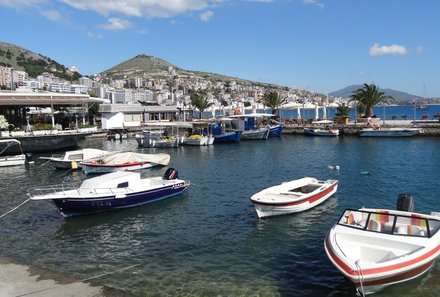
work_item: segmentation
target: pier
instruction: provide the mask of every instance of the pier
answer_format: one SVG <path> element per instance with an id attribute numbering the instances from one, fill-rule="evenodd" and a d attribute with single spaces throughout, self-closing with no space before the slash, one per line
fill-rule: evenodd
<path id="1" fill-rule="evenodd" d="M 440 136 L 440 121 L 416 121 L 415 125 L 413 120 L 387 120 L 383 126 L 380 122 L 382 128 L 389 128 L 396 127 L 405 128 L 416 127 L 422 129 L 423 133 L 417 135 L 417 137 L 436 136 Z M 346 125 L 340 125 L 334 124 L 331 128 L 336 128 L 340 130 L 340 135 L 352 136 L 356 136 L 361 129 L 365 127 L 365 123 L 355 123 L 353 122 Z M 303 125 L 293 124 L 287 123 L 284 127 L 283 134 L 305 134 Z M 306 124 L 305 126 L 309 126 L 312 124 Z"/>

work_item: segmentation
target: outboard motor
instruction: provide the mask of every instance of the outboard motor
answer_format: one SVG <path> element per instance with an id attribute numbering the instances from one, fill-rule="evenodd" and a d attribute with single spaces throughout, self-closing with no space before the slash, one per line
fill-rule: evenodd
<path id="1" fill-rule="evenodd" d="M 178 177 L 178 171 L 176 169 L 172 168 L 168 168 L 164 174 L 163 179 L 166 180 L 170 180 L 177 179 Z"/>
<path id="2" fill-rule="evenodd" d="M 411 212 L 414 210 L 414 204 L 412 196 L 410 193 L 402 193 L 398 195 L 398 197 L 396 209 L 400 211 L 404 211 Z"/>

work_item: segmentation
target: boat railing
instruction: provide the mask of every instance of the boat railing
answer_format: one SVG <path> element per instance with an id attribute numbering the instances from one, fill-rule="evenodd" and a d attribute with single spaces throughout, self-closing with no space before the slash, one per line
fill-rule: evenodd
<path id="1" fill-rule="evenodd" d="M 71 196 L 73 191 L 76 195 L 74 196 L 80 198 L 85 198 L 96 195 L 96 196 L 103 195 L 113 195 L 124 194 L 132 191 L 129 187 L 113 188 L 108 187 L 102 188 L 81 188 L 74 184 L 61 184 L 59 185 L 52 185 L 32 188 L 28 190 L 28 195 L 30 198 L 49 195 L 58 194 L 67 195 Z"/>
<path id="2" fill-rule="evenodd" d="M 410 213 L 406 215 L 394 213 L 385 210 L 381 211 L 374 211 L 362 210 L 346 209 L 338 222 L 338 224 L 367 231 L 389 234 L 430 238 L 440 230 L 440 220 L 436 219 L 428 218 L 422 215 Z"/>
<path id="3" fill-rule="evenodd" d="M 48 195 L 57 193 L 61 193 L 66 194 L 66 192 L 71 191 L 77 191 L 79 195 L 79 188 L 77 185 L 73 184 L 60 184 L 58 185 L 51 185 L 39 187 L 30 188 L 28 191 L 28 195 L 32 198 L 33 197 Z"/>

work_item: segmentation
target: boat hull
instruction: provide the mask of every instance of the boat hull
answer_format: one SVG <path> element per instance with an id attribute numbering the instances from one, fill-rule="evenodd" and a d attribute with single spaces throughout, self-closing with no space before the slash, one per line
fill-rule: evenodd
<path id="1" fill-rule="evenodd" d="M 304 211 L 314 207 L 322 203 L 337 192 L 338 183 L 336 182 L 324 190 L 313 195 L 304 196 L 304 198 L 299 200 L 283 203 L 271 203 L 258 201 L 252 197 L 251 200 L 254 204 L 255 209 L 259 218 L 263 218 L 267 217 L 283 215 Z"/>
<path id="2" fill-rule="evenodd" d="M 161 138 L 160 139 L 153 137 L 155 138 L 150 138 L 149 136 L 144 134 L 140 136 L 136 136 L 136 140 L 138 144 L 139 147 L 150 148 L 175 148 L 179 146 L 179 137 Z"/>
<path id="3" fill-rule="evenodd" d="M 60 161 L 54 160 L 50 160 L 49 163 L 56 169 L 79 169 L 82 167 L 79 162 L 81 161 L 66 161 L 58 160 Z"/>
<path id="4" fill-rule="evenodd" d="M 421 133 L 420 129 L 416 128 L 387 128 L 379 129 L 369 128 L 367 129 L 363 129 L 359 131 L 358 136 L 363 137 L 409 137 L 417 135 Z"/>
<path id="5" fill-rule="evenodd" d="M 339 130 L 326 130 L 310 128 L 304 128 L 304 130 L 305 134 L 310 135 L 316 136 L 335 137 L 339 136 Z"/>
<path id="6" fill-rule="evenodd" d="M 54 199 L 52 200 L 64 217 L 95 213 L 104 212 L 118 209 L 138 206 L 155 202 L 176 196 L 184 192 L 187 188 L 188 184 L 184 182 L 173 184 L 168 186 L 130 194 L 128 194 L 124 197 L 111 196 L 95 198 L 76 198 Z"/>
<path id="7" fill-rule="evenodd" d="M 233 132 L 228 132 L 216 135 L 214 135 L 214 143 L 235 143 L 240 142 L 242 135 L 242 133 L 238 131 L 231 131 Z"/>
<path id="8" fill-rule="evenodd" d="M 7 156 L 0 156 L 0 167 L 6 167 L 11 166 L 24 165 L 26 161 L 26 156 L 23 154 L 19 155 Z"/>
<path id="9" fill-rule="evenodd" d="M 107 165 L 97 164 L 85 163 L 81 163 L 82 170 L 87 174 L 94 174 L 107 173 L 117 171 L 131 171 L 136 170 L 147 169 L 159 165 L 155 163 L 139 163 L 134 163 L 125 164 L 117 165 Z"/>
<path id="10" fill-rule="evenodd" d="M 393 269 L 379 266 L 374 269 L 370 269 L 371 273 L 366 271 L 357 272 L 358 267 L 351 267 L 338 257 L 331 245 L 329 235 L 328 233 L 324 243 L 325 250 L 329 258 L 339 271 L 356 286 L 356 288 L 366 294 L 371 294 L 382 290 L 386 287 L 391 285 L 408 281 L 418 277 L 426 273 L 432 266 L 435 262 L 436 256 L 429 255 L 424 261 L 416 262 L 415 266 L 413 261 L 398 266 Z"/>
<path id="11" fill-rule="evenodd" d="M 181 145 L 199 146 L 203 146 L 212 145 L 214 142 L 214 137 L 212 136 L 204 136 L 200 138 L 184 138 L 181 143 L 183 144 Z"/>
<path id="12" fill-rule="evenodd" d="M 283 125 L 274 125 L 276 126 L 271 126 L 270 128 L 269 137 L 280 137 L 282 135 L 283 127 L 284 129 Z"/>
<path id="13" fill-rule="evenodd" d="M 268 127 L 267 129 L 251 130 L 247 130 L 243 131 L 241 136 L 241 140 L 265 140 L 268 138 L 270 130 Z"/>

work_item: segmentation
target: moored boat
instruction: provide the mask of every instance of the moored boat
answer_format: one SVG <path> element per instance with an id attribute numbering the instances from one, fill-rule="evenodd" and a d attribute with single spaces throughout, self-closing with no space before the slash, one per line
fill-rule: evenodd
<path id="1" fill-rule="evenodd" d="M 180 141 L 182 145 L 199 146 L 203 146 L 212 145 L 214 142 L 214 137 L 211 130 L 208 122 L 190 122 L 191 128 L 187 128 L 185 135 L 181 137 L 181 141 Z"/>
<path id="2" fill-rule="evenodd" d="M 276 137 L 280 137 L 282 134 L 283 128 L 284 130 L 284 125 L 279 123 L 277 124 L 269 124 L 270 131 L 269 133 L 269 137 L 275 136 Z"/>
<path id="3" fill-rule="evenodd" d="M 63 216 L 69 216 L 101 212 L 124 208 L 137 206 L 158 201 L 178 195 L 184 192 L 189 186 L 189 182 L 178 178 L 178 173 L 174 168 L 169 168 L 163 176 L 148 178 L 141 178 L 140 173 L 132 172 L 123 172 L 119 171 L 84 180 L 80 187 L 70 186 L 65 184 L 28 189 L 28 196 L 34 201 L 47 200 L 53 201 Z"/>
<path id="4" fill-rule="evenodd" d="M 155 130 L 150 130 L 146 131 L 143 131 L 142 134 L 136 134 L 135 137 L 139 147 L 154 148 L 175 148 L 179 146 L 179 137 L 172 135 L 168 135 L 163 131 L 159 130 L 153 131 Z"/>
<path id="5" fill-rule="evenodd" d="M 62 155 L 58 156 L 54 155 L 50 157 L 40 157 L 40 159 L 47 160 L 54 168 L 59 169 L 77 169 L 81 168 L 80 162 L 87 160 L 96 158 L 101 157 L 109 152 L 102 150 L 98 149 L 86 148 L 84 149 L 71 151 L 67 151 Z"/>
<path id="6" fill-rule="evenodd" d="M 339 129 L 333 127 L 331 126 L 335 123 L 333 121 L 327 120 L 323 120 L 319 121 L 316 121 L 312 122 L 313 126 L 305 127 L 303 128 L 305 135 L 322 136 L 327 136 L 334 137 L 339 136 Z"/>
<path id="7" fill-rule="evenodd" d="M 15 139 L 1 139 L 0 142 L 1 143 L 5 144 L 5 146 L 0 152 L 0 167 L 14 166 L 19 165 L 24 165 L 26 162 L 26 156 L 23 152 L 20 141 L 19 141 Z M 19 150 L 19 154 L 13 154 L 9 152 L 11 151 L 16 151 Z M 17 147 L 19 148 L 14 148 Z"/>
<path id="8" fill-rule="evenodd" d="M 389 128 L 375 127 L 373 128 L 364 128 L 362 129 L 358 132 L 358 136 L 363 137 L 408 137 L 415 136 L 423 132 L 420 128 Z"/>
<path id="9" fill-rule="evenodd" d="M 229 117 L 232 118 L 231 124 L 234 129 L 242 132 L 241 140 L 265 140 L 269 137 L 270 131 L 270 125 L 263 125 L 261 122 L 262 119 L 273 116 L 271 114 L 267 114 L 251 113 L 253 114 L 233 115 Z"/>
<path id="10" fill-rule="evenodd" d="M 390 285 L 410 280 L 424 274 L 434 263 L 440 252 L 440 217 L 399 210 L 375 209 L 360 208 L 362 209 L 346 209 L 338 221 L 331 229 L 325 238 L 324 245 L 327 255 L 336 268 L 347 278 L 354 283 L 358 291 L 363 295 L 376 292 Z"/>
<path id="11" fill-rule="evenodd" d="M 209 129 L 211 130 L 214 137 L 214 143 L 235 143 L 240 142 L 242 134 L 242 132 L 234 129 L 231 126 L 231 122 L 232 120 L 228 118 L 223 118 L 218 120 L 218 121 L 211 124 L 210 125 Z"/>
<path id="12" fill-rule="evenodd" d="M 253 195 L 251 198 L 259 218 L 288 214 L 303 211 L 311 208 L 323 202 L 337 192 L 338 180 L 320 180 L 310 177 L 305 177 L 300 179 L 285 182 L 278 185 L 267 188 Z"/>
<path id="13" fill-rule="evenodd" d="M 170 155 L 162 153 L 152 154 L 148 154 L 129 152 L 112 152 L 100 157 L 80 162 L 82 169 L 86 174 L 105 173 L 116 171 L 129 171 L 145 169 L 160 165 L 165 166 L 169 164 L 170 159 Z"/>

